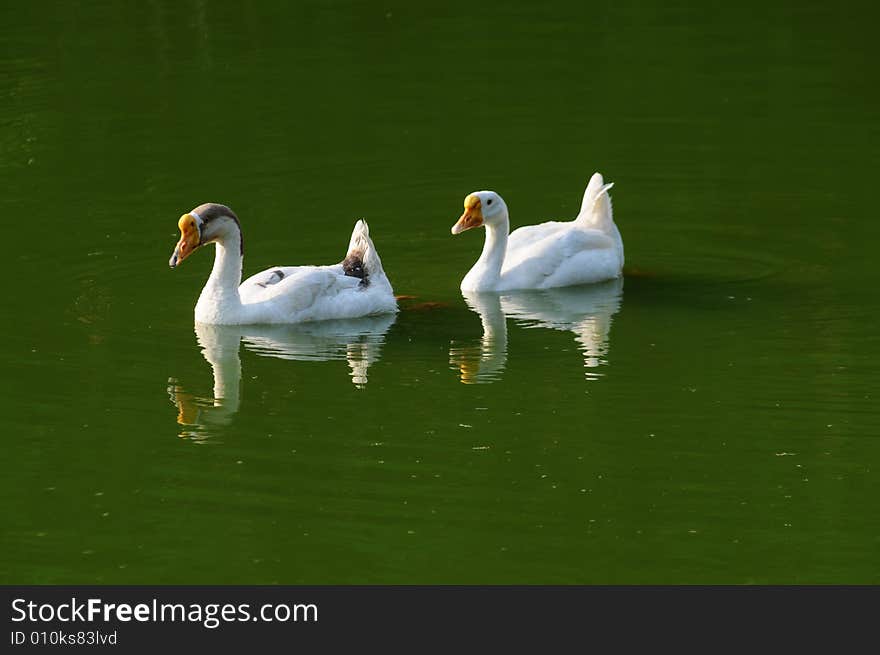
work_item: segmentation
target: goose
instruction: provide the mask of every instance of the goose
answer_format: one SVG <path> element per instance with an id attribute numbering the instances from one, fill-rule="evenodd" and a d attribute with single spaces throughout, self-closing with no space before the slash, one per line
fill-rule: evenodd
<path id="1" fill-rule="evenodd" d="M 453 235 L 481 226 L 486 228 L 485 243 L 481 256 L 463 279 L 460 286 L 462 291 L 497 291 L 551 288 L 599 282 L 620 277 L 624 261 L 623 242 L 613 219 L 611 200 L 608 192 L 614 183 L 606 184 L 598 171 L 591 178 L 584 194 L 580 212 L 574 220 L 566 222 L 552 221 L 520 228 L 509 234 L 509 212 L 504 200 L 494 191 L 480 191 L 469 194 L 464 201 L 464 212 L 451 229 Z"/>
<path id="2" fill-rule="evenodd" d="M 361 219 L 355 223 L 345 260 L 335 265 L 271 267 L 241 282 L 244 248 L 239 219 L 229 207 L 215 203 L 205 203 L 182 215 L 178 222 L 181 236 L 168 263 L 173 269 L 200 247 L 210 243 L 216 244 L 214 267 L 195 305 L 195 319 L 197 323 L 228 325 L 297 323 L 330 319 L 346 319 L 397 312 L 397 304 L 391 285 L 382 267 L 380 258 L 370 237 L 367 223 Z"/>

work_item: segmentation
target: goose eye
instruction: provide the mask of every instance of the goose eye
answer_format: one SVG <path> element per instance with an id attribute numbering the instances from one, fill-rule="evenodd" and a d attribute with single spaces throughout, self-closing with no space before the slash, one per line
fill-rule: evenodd
<path id="1" fill-rule="evenodd" d="M 487 205 L 491 205 L 493 201 L 494 200 L 490 198 L 487 202 Z"/>

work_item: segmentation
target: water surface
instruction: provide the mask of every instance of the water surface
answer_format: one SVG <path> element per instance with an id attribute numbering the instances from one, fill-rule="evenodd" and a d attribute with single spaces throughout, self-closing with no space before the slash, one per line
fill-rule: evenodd
<path id="1" fill-rule="evenodd" d="M 7 234 L 0 353 L 4 374 L 0 582 L 21 583 L 880 583 L 878 364 L 875 179 L 878 166 L 877 59 L 870 13 L 817 3 L 744 4 L 698 9 L 685 4 L 541 5 L 526 2 L 441 4 L 172 2 L 14 4 L 0 10 L 0 218 Z M 205 201 L 226 202 L 240 215 L 247 241 L 246 275 L 273 265 L 339 262 L 356 218 L 366 218 L 397 293 L 410 296 L 397 316 L 348 325 L 194 329 L 192 310 L 213 255 L 200 251 L 173 272 L 167 266 L 180 214 Z M 615 216 L 626 246 L 627 274 L 622 283 L 544 293 L 462 296 L 457 284 L 480 252 L 482 233 L 448 234 L 467 192 L 490 187 L 505 196 L 514 226 L 575 215 L 585 184 L 596 169 L 612 181 Z"/>

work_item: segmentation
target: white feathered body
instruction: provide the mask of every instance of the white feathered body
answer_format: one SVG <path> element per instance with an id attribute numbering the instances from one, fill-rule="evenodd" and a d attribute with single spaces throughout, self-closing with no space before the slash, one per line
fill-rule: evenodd
<path id="1" fill-rule="evenodd" d="M 500 273 L 493 276 L 482 258 L 462 281 L 461 288 L 466 291 L 501 291 L 523 289 L 544 289 L 599 282 L 620 277 L 624 261 L 624 253 L 622 239 L 613 219 L 611 200 L 607 192 L 614 184 L 604 184 L 601 174 L 594 173 L 585 191 L 580 212 L 573 221 L 553 221 L 521 227 L 508 235 Z M 487 239 L 496 237 L 487 233 Z"/>
<path id="2" fill-rule="evenodd" d="M 238 254 L 229 252 L 235 249 L 218 242 L 214 269 L 195 306 L 195 320 L 200 323 L 217 324 L 280 324 L 332 319 L 347 319 L 396 312 L 397 304 L 391 285 L 384 271 L 365 222 L 358 221 L 353 231 L 347 257 L 356 256 L 366 274 L 363 278 L 347 274 L 342 263 L 324 266 L 281 266 L 267 269 L 250 277 L 236 287 L 241 274 L 241 257 L 237 256 L 238 266 L 226 260 Z"/>

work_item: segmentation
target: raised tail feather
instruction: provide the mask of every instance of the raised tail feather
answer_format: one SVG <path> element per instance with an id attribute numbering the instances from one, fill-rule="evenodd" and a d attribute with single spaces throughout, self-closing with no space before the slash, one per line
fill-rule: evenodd
<path id="1" fill-rule="evenodd" d="M 608 192 L 614 185 L 614 183 L 605 184 L 602 175 L 596 171 L 591 178 L 584 194 L 580 211 L 576 220 L 598 228 L 604 228 L 608 222 L 613 222 L 611 198 Z"/>
<path id="2" fill-rule="evenodd" d="M 346 275 L 361 278 L 363 287 L 369 284 L 370 277 L 384 272 L 382 267 L 381 260 L 369 235 L 369 227 L 363 219 L 357 221 L 352 233 L 347 253 L 342 265 Z"/>

